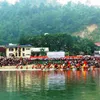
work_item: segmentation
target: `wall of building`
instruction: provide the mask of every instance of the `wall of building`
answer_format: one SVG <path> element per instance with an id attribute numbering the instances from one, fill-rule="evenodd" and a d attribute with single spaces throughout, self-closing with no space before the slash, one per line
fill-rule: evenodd
<path id="1" fill-rule="evenodd" d="M 26 47 L 24 52 L 25 54 L 25 56 L 23 56 L 29 58 L 31 55 L 31 48 L 30 47 Z"/>
<path id="2" fill-rule="evenodd" d="M 49 50 L 49 48 L 47 47 L 42 47 L 38 48 L 31 48 L 31 51 L 36 52 L 41 52 L 42 48 L 44 51 L 44 52 L 48 52 Z"/>
<path id="3" fill-rule="evenodd" d="M 10 50 L 11 48 L 6 48 L 6 56 L 9 57 L 10 57 L 12 53 L 14 56 L 15 57 L 23 57 L 24 58 L 32 56 L 31 55 L 31 51 L 30 47 L 24 47 L 22 48 L 12 48 L 13 50 L 12 51 Z"/>
<path id="4" fill-rule="evenodd" d="M 48 51 L 49 51 L 49 48 L 45 47 L 41 47 L 35 48 L 36 47 L 32 48 L 31 49 L 31 56 L 46 56 Z"/>
<path id="5" fill-rule="evenodd" d="M 7 48 L 6 49 L 6 57 L 11 57 L 13 54 L 14 57 L 18 57 L 19 59 L 19 57 L 28 58 L 31 56 L 32 52 L 36 53 L 40 53 L 42 49 L 43 51 L 43 52 L 47 53 L 49 50 L 49 48 L 43 47 L 38 48 L 28 47 L 19 47 L 21 48 L 17 47 L 9 47 Z"/>

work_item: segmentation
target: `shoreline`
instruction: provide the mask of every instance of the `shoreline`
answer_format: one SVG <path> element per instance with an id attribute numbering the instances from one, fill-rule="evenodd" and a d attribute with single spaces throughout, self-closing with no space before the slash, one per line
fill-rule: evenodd
<path id="1" fill-rule="evenodd" d="M 50 69 L 43 69 L 39 68 L 35 69 L 37 68 L 33 68 L 31 67 L 36 65 L 33 64 L 31 65 L 22 65 L 18 66 L 20 68 L 16 68 L 16 66 L 4 66 L 0 67 L 0 71 L 53 71 L 56 70 L 52 68 Z M 20 67 L 22 66 L 22 68 Z"/>
<path id="2" fill-rule="evenodd" d="M 96 70 L 100 68 L 89 69 L 89 70 L 88 69 L 86 70 L 82 69 L 78 70 L 74 68 L 75 69 L 63 69 L 61 68 L 62 69 L 49 68 L 51 69 L 47 68 L 43 68 L 45 69 L 40 68 L 36 68 L 38 69 L 34 68 L 32 70 L 32 65 L 25 65 L 27 66 L 22 66 L 24 68 L 21 68 L 21 66 L 18 67 L 20 68 L 16 68 L 16 66 L 4 66 L 0 67 L 0 72 L 5 71 L 95 71 Z"/>
<path id="3" fill-rule="evenodd" d="M 43 71 L 40 69 L 0 69 L 0 71 Z"/>

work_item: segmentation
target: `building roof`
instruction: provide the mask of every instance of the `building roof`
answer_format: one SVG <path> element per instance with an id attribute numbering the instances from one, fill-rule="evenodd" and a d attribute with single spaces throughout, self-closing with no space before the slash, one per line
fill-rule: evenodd
<path id="1" fill-rule="evenodd" d="M 97 46 L 100 46 L 100 42 L 98 42 L 94 44 Z"/>
<path id="2" fill-rule="evenodd" d="M 31 47 L 33 46 L 29 44 L 23 45 L 14 44 L 12 45 L 5 45 L 6 48 L 10 48 L 21 47 Z"/>

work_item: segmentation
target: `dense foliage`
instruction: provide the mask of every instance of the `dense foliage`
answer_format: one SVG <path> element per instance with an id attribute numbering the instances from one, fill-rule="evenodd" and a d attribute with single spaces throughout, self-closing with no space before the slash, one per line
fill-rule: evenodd
<path id="1" fill-rule="evenodd" d="M 0 42 L 1 44 L 5 44 L 9 42 L 13 42 L 14 43 L 18 42 L 20 36 L 30 34 L 28 35 L 36 34 L 53 33 L 51 34 L 58 33 L 64 33 L 71 34 L 75 32 L 77 32 L 83 29 L 88 25 L 95 24 L 99 25 L 100 23 L 100 8 L 94 7 L 89 6 L 81 4 L 75 4 L 70 2 L 66 5 L 62 6 L 58 4 L 57 4 L 55 0 L 50 4 L 47 2 L 46 1 L 48 0 L 19 0 L 21 1 L 15 4 L 16 5 L 11 5 L 6 2 L 4 2 L 0 3 Z M 95 35 L 99 33 L 100 31 L 98 30 Z M 95 37 L 97 37 L 96 35 Z"/>
<path id="2" fill-rule="evenodd" d="M 93 54 L 94 50 L 95 50 L 95 46 L 93 42 L 87 39 L 82 39 L 78 37 L 72 37 L 71 35 L 63 34 L 43 34 L 45 35 L 27 36 L 23 36 L 23 35 L 21 36 L 20 41 L 19 43 L 22 44 L 27 44 L 27 43 L 32 45 L 36 47 L 49 47 L 50 51 L 65 51 L 66 53 L 71 55 L 76 54 L 81 54 L 79 53 L 84 52 L 86 54 Z"/>

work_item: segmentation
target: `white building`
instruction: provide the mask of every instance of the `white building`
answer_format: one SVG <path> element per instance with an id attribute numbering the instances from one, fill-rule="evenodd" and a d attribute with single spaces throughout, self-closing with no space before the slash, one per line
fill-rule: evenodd
<path id="1" fill-rule="evenodd" d="M 65 56 L 65 52 L 64 51 L 60 51 L 56 52 L 55 51 L 51 52 L 47 52 L 47 56 L 50 58 L 64 58 Z"/>
<path id="2" fill-rule="evenodd" d="M 5 46 L 6 48 L 6 57 L 12 57 L 10 56 L 17 57 L 24 57 L 22 58 L 26 57 L 30 57 L 31 55 L 31 50 L 32 46 L 30 45 L 20 45 L 14 44 L 10 44 Z"/>
<path id="3" fill-rule="evenodd" d="M 35 48 L 37 47 L 32 47 L 31 50 L 31 55 L 34 56 L 38 56 L 47 55 L 47 52 L 49 52 L 49 48 L 47 47 L 41 47 Z"/>
<path id="4" fill-rule="evenodd" d="M 94 56 L 96 57 L 100 57 L 100 51 L 94 51 Z"/>
<path id="5" fill-rule="evenodd" d="M 14 44 L 10 44 L 5 46 L 6 50 L 6 57 L 13 57 L 11 56 L 16 57 L 20 58 L 18 57 L 29 58 L 31 56 L 39 56 L 43 55 L 41 54 L 46 55 L 49 50 L 49 48 L 45 47 L 38 47 L 40 48 L 33 47 L 30 45 L 20 45 Z"/>

